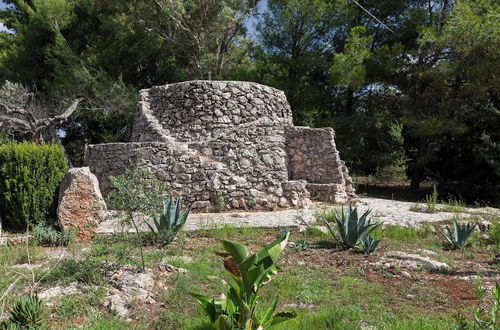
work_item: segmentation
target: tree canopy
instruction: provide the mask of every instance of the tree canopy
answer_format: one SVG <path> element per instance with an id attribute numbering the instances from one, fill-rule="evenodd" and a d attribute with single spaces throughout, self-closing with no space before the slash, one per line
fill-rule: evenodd
<path id="1" fill-rule="evenodd" d="M 257 10 L 258 0 L 147 0 L 143 1 L 91 0 L 4 0 L 8 7 L 0 11 L 0 21 L 12 32 L 0 32 L 0 86 L 10 82 L 20 84 L 29 90 L 33 108 L 64 109 L 75 99 L 84 98 L 78 109 L 64 125 L 62 141 L 75 164 L 80 163 L 84 144 L 128 140 L 139 88 L 191 79 L 233 79 L 259 82 L 284 90 L 292 106 L 296 124 L 333 127 L 341 154 L 354 174 L 410 178 L 414 189 L 427 178 L 437 181 L 441 189 L 470 200 L 486 200 L 498 204 L 500 200 L 500 94 L 500 4 L 493 0 L 435 0 L 356 1 L 338 0 L 268 0 L 266 8 Z M 250 17 L 256 26 L 250 27 Z"/>

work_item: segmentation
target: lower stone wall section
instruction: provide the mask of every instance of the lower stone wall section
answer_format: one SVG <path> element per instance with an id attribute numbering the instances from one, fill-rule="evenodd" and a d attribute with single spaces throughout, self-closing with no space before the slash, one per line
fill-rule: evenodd
<path id="1" fill-rule="evenodd" d="M 116 176 L 122 174 L 126 166 L 130 166 L 130 162 L 136 162 L 140 167 L 149 169 L 153 175 L 169 186 L 168 194 L 175 194 L 183 196 L 184 200 L 193 204 L 193 208 L 209 210 L 214 204 L 214 197 L 223 198 L 227 207 L 236 208 L 252 208 L 257 209 L 266 208 L 300 206 L 309 202 L 309 193 L 306 188 L 306 180 L 287 181 L 285 164 L 274 173 L 257 173 L 240 171 L 238 166 L 232 167 L 218 160 L 216 156 L 209 156 L 187 146 L 187 144 L 175 142 L 136 142 L 132 143 L 115 143 L 96 145 L 89 145 L 86 150 L 85 163 L 98 178 L 102 195 L 107 195 L 111 189 L 109 176 Z"/>
<path id="2" fill-rule="evenodd" d="M 303 179 L 313 183 L 335 183 L 345 185 L 345 180 L 342 168 L 342 162 L 337 151 L 334 140 L 334 132 L 332 128 L 286 127 L 286 144 L 289 157 L 289 165 L 288 167 L 290 178 L 295 179 Z"/>
<path id="3" fill-rule="evenodd" d="M 312 200 L 321 201 L 329 203 L 337 203 L 341 204 L 346 203 L 348 199 L 348 195 L 343 185 L 339 184 L 322 184 L 308 183 L 307 188 L 310 194 Z"/>

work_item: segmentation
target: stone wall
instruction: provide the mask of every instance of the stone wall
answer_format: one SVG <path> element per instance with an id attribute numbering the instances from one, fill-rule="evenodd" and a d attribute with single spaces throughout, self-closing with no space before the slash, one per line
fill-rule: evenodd
<path id="1" fill-rule="evenodd" d="M 260 84 L 245 82 L 223 81 L 191 81 L 146 89 L 142 91 L 135 118 L 131 143 L 120 143 L 88 146 L 85 161 L 99 179 L 103 195 L 109 191 L 108 175 L 119 175 L 130 159 L 135 159 L 143 166 L 148 168 L 159 178 L 170 185 L 172 191 L 180 194 L 200 207 L 208 207 L 213 194 L 224 194 L 230 207 L 241 208 L 249 205 L 290 207 L 308 203 L 310 191 L 324 199 L 343 203 L 349 195 L 354 193 L 346 186 L 351 182 L 348 173 L 336 150 L 333 129 L 315 129 L 293 126 L 291 109 L 283 92 Z"/>
<path id="2" fill-rule="evenodd" d="M 246 82 L 222 81 L 190 81 L 162 86 L 153 87 L 141 93 L 141 103 L 137 111 L 132 141 L 158 141 L 158 131 L 163 130 L 160 134 L 168 135 L 182 142 L 206 140 L 219 137 L 236 126 L 292 126 L 292 116 L 291 109 L 282 91 L 263 85 Z M 151 131 L 151 122 L 143 119 L 148 116 L 152 116 L 157 127 Z"/>
<path id="3" fill-rule="evenodd" d="M 286 167 L 283 174 L 277 169 L 274 174 L 266 173 L 255 173 L 257 180 L 252 180 L 253 176 L 249 176 L 242 172 L 234 172 L 225 164 L 189 148 L 185 144 L 181 145 L 170 142 L 138 142 L 134 143 L 112 143 L 88 146 L 86 151 L 85 162 L 97 177 L 103 194 L 107 195 L 111 189 L 109 177 L 122 174 L 125 166 L 132 162 L 137 163 L 140 167 L 149 169 L 155 177 L 168 184 L 168 193 L 183 196 L 186 201 L 194 203 L 193 208 L 209 209 L 215 195 L 223 196 L 226 200 L 227 207 L 240 208 L 257 208 L 279 206 L 284 207 L 297 205 L 309 202 L 309 193 L 306 188 L 306 180 L 290 181 L 286 178 Z"/>
<path id="4" fill-rule="evenodd" d="M 325 128 L 293 127 L 286 128 L 286 140 L 287 152 L 289 156 L 289 174 L 292 179 L 304 179 L 310 182 L 317 183 L 333 183 L 346 184 L 342 172 L 342 164 L 334 142 L 334 132 L 332 128 Z"/>

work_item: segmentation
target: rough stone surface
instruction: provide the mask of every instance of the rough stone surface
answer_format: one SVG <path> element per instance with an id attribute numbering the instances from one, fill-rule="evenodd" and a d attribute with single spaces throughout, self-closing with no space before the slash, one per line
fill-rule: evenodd
<path id="1" fill-rule="evenodd" d="M 46 289 L 39 293 L 38 292 L 38 297 L 42 299 L 47 300 L 57 297 L 80 293 L 81 291 L 79 287 L 78 282 L 73 282 L 66 286 L 57 286 L 49 288 Z"/>
<path id="2" fill-rule="evenodd" d="M 395 266 L 407 268 L 415 270 L 423 269 L 434 272 L 447 272 L 451 270 L 451 268 L 448 264 L 434 260 L 428 257 L 415 254 L 411 254 L 400 251 L 393 251 L 386 253 L 385 257 L 386 257 L 385 261 L 378 262 L 385 268 L 394 268 Z"/>
<path id="3" fill-rule="evenodd" d="M 227 81 L 191 81 L 155 87 L 142 91 L 134 123 L 132 142 L 95 145 L 87 146 L 85 162 L 97 176 L 103 193 L 107 194 L 110 189 L 108 176 L 119 175 L 130 160 L 136 160 L 140 165 L 149 169 L 157 177 L 168 184 L 170 191 L 181 195 L 196 208 L 208 210 L 215 196 L 223 196 L 228 207 L 236 209 L 287 207 L 302 207 L 310 202 L 310 187 L 308 183 L 326 185 L 328 189 L 321 190 L 318 199 L 341 202 L 354 195 L 347 169 L 337 153 L 333 129 L 313 129 L 306 127 L 294 127 L 290 106 L 283 92 L 273 88 L 254 83 Z"/>
<path id="4" fill-rule="evenodd" d="M 110 280 L 111 287 L 113 287 L 106 299 L 105 305 L 112 311 L 123 317 L 129 315 L 129 305 L 134 301 L 138 301 L 143 304 L 147 303 L 151 304 L 155 302 L 153 291 L 155 284 L 152 271 L 148 270 L 141 272 L 139 268 L 129 266 L 125 266 L 115 271 L 110 272 L 106 275 Z"/>
<path id="5" fill-rule="evenodd" d="M 95 230 L 101 220 L 103 220 L 106 214 L 106 205 L 102 197 L 97 179 L 90 171 L 87 166 L 82 168 L 73 168 L 68 171 L 61 184 L 57 214 L 59 224 L 63 231 L 75 230 L 78 241 L 86 241 L 92 239 L 95 233 Z"/>
<path id="6" fill-rule="evenodd" d="M 183 229 L 188 230 L 208 229 L 225 225 L 243 227 L 296 227 L 303 228 L 310 224 L 317 222 L 317 215 L 326 209 L 331 209 L 333 205 L 315 202 L 308 205 L 303 209 L 291 209 L 272 211 L 251 212 L 245 211 L 235 211 L 220 213 L 190 213 Z M 370 216 L 383 224 L 413 227 L 420 227 L 423 223 L 448 222 L 456 217 L 456 213 L 447 212 L 427 213 L 410 211 L 415 205 L 414 203 L 367 197 L 358 198 L 358 213 L 362 214 L 371 208 Z M 109 234 L 122 230 L 120 219 L 114 216 L 99 224 L 98 233 Z M 500 216 L 500 209 L 486 208 L 472 208 L 467 210 L 468 213 L 460 213 L 460 219 L 474 218 L 474 214 L 486 212 L 491 215 Z M 136 222 L 143 224 L 140 229 L 146 231 L 150 230 L 144 221 L 152 221 L 150 217 L 137 214 Z M 319 226 L 318 229 L 324 228 L 326 233 L 327 227 Z M 135 231 L 131 226 L 128 230 Z"/>

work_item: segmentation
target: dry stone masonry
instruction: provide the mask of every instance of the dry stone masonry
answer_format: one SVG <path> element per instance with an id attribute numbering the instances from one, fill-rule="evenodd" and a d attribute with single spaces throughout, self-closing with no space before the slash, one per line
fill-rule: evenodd
<path id="1" fill-rule="evenodd" d="M 228 208 L 265 208 L 301 206 L 308 203 L 311 198 L 343 203 L 354 194 L 347 168 L 340 158 L 334 142 L 334 131 L 328 128 L 318 129 L 293 126 L 291 108 L 282 91 L 256 83 L 229 81 L 189 81 L 142 90 L 136 114 L 131 143 L 88 145 L 85 156 L 85 163 L 99 179 L 101 191 L 106 195 L 110 190 L 109 175 L 119 175 L 131 160 L 148 169 L 161 180 L 167 183 L 172 193 L 180 194 L 196 208 L 209 210 L 213 207 L 216 198 L 223 199 Z"/>

